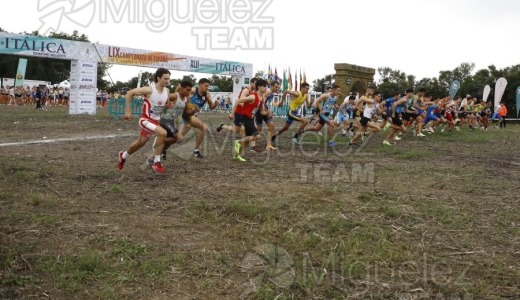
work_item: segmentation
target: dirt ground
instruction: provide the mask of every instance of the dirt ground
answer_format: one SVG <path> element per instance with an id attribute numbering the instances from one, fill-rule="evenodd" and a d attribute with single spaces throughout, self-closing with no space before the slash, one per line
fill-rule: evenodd
<path id="1" fill-rule="evenodd" d="M 322 138 L 315 134 L 306 134 L 300 147 L 290 143 L 296 125 L 278 139 L 278 152 L 245 153 L 246 163 L 232 160 L 233 135 L 214 131 L 219 122 L 229 123 L 225 114 L 207 113 L 200 116 L 210 127 L 202 149 L 205 159 L 192 158 L 193 135 L 184 144 L 173 146 L 165 162 L 166 174 L 157 176 L 143 163 L 152 146 L 147 146 L 130 157 L 122 171 L 117 170 L 117 152 L 126 148 L 137 137 L 138 121 L 116 121 L 103 109 L 95 116 L 70 116 L 65 108 L 49 108 L 46 112 L 27 107 L 0 106 L 0 298 L 105 299 L 135 298 L 144 299 L 520 299 L 520 200 L 518 196 L 520 172 L 520 126 L 510 123 L 506 129 L 480 130 L 433 134 L 421 139 L 407 134 L 392 147 L 382 147 L 383 133 L 367 139 L 361 147 L 348 148 L 346 138 L 338 137 L 336 149 L 327 148 Z M 283 119 L 277 119 L 277 129 L 283 125 Z M 258 144 L 265 147 L 265 136 Z"/>

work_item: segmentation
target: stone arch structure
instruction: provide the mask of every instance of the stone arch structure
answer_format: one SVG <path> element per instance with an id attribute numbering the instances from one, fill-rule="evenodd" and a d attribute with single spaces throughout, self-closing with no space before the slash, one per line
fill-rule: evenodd
<path id="1" fill-rule="evenodd" d="M 352 90 L 363 95 L 366 91 L 367 87 L 372 86 L 374 81 L 375 69 L 371 68 L 363 67 L 355 65 L 343 63 L 338 63 L 334 65 L 336 73 L 335 76 L 335 84 L 339 85 L 343 94 L 349 95 Z"/>
<path id="2" fill-rule="evenodd" d="M 352 86 L 350 92 L 352 92 L 357 93 L 361 95 L 365 94 L 367 89 L 367 85 L 365 84 L 359 80 L 357 80 Z"/>

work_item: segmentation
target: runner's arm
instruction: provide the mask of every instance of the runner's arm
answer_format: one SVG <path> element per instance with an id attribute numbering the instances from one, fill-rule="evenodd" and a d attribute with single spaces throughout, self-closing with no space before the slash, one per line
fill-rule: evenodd
<path id="1" fill-rule="evenodd" d="M 344 101 L 343 102 L 340 106 L 339 109 L 346 117 L 348 115 L 346 111 L 345 107 L 348 103 L 350 101 L 346 100 Z"/>
<path id="2" fill-rule="evenodd" d="M 396 109 L 398 105 L 402 105 L 402 104 L 406 103 L 406 99 L 405 98 L 403 99 L 398 100 L 400 101 L 394 102 L 394 104 L 392 106 L 392 116 L 390 117 L 395 118 Z"/>
<path id="3" fill-rule="evenodd" d="M 316 107 L 320 112 L 322 111 L 322 107 L 321 103 L 326 99 L 327 99 L 329 95 L 327 92 L 326 94 L 322 94 L 316 101 Z"/>
<path id="4" fill-rule="evenodd" d="M 169 109 L 173 107 L 173 106 L 176 102 L 178 98 L 177 93 L 170 93 L 168 99 L 167 103 L 165 105 L 166 108 Z"/>
<path id="5" fill-rule="evenodd" d="M 142 95 L 146 97 L 147 97 L 152 94 L 152 91 L 150 86 L 145 86 L 147 87 L 136 88 L 128 91 L 125 96 L 126 100 L 125 115 L 125 119 L 130 120 L 131 116 L 131 102 L 134 96 L 138 95 Z"/>
<path id="6" fill-rule="evenodd" d="M 235 101 L 233 106 L 232 113 L 230 113 L 234 115 L 236 111 L 237 106 L 244 103 L 250 102 L 250 103 L 255 101 L 254 95 L 249 95 L 249 96 L 238 99 Z"/>
<path id="7" fill-rule="evenodd" d="M 282 97 L 282 98 L 286 98 L 284 97 L 288 94 L 292 96 L 297 97 L 301 94 L 298 93 L 300 92 L 287 90 L 283 92 Z"/>

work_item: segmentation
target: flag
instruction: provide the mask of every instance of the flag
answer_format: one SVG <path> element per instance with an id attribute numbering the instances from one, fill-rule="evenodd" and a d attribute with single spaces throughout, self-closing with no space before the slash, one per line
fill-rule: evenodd
<path id="1" fill-rule="evenodd" d="M 277 68 L 275 67 L 274 77 L 274 81 L 279 82 L 279 76 L 278 78 Z"/>
<path id="2" fill-rule="evenodd" d="M 303 82 L 307 83 L 306 74 L 306 73 L 304 70 L 303 77 Z"/>
<path id="3" fill-rule="evenodd" d="M 138 77 L 137 88 L 140 88 L 141 87 L 142 73 L 144 72 L 140 71 Z"/>
<path id="4" fill-rule="evenodd" d="M 487 102 L 488 96 L 489 98 L 490 91 L 491 89 L 489 85 L 487 85 L 484 87 L 483 98 L 483 102 Z"/>
<path id="5" fill-rule="evenodd" d="M 293 88 L 292 78 L 290 68 L 288 70 L 288 90 L 292 90 Z"/>
<path id="6" fill-rule="evenodd" d="M 23 86 L 24 82 L 25 74 L 26 73 L 27 59 L 21 58 L 19 60 L 16 76 L 15 81 L 15 88 L 21 86 Z"/>
<path id="7" fill-rule="evenodd" d="M 297 77 L 298 79 L 297 74 L 298 76 L 297 71 L 295 71 L 294 87 L 295 91 L 298 91 L 299 90 L 298 86 L 298 82 Z"/>
<path id="8" fill-rule="evenodd" d="M 460 88 L 461 85 L 459 81 L 457 80 L 455 80 L 451 83 L 449 93 L 451 101 L 452 100 L 454 99 L 457 93 Z"/>
<path id="9" fill-rule="evenodd" d="M 301 84 L 304 83 L 303 77 L 302 76 L 302 72 L 300 68 L 300 87 L 301 89 Z"/>
<path id="10" fill-rule="evenodd" d="M 289 86 L 288 81 L 286 75 L 286 71 L 284 68 L 283 73 L 283 86 L 282 91 L 288 90 Z"/>
<path id="11" fill-rule="evenodd" d="M 506 87 L 507 85 L 507 80 L 504 78 L 502 77 L 497 80 L 495 88 L 495 100 L 494 98 L 495 109 L 498 108 L 498 107 L 500 103 Z"/>
<path id="12" fill-rule="evenodd" d="M 517 115 L 517 119 L 520 118 L 519 115 L 520 117 L 520 85 L 518 88 L 517 86 L 516 95 L 516 99 Z"/>
<path id="13" fill-rule="evenodd" d="M 271 79 L 272 75 L 271 65 L 269 63 L 268 70 L 267 82 L 270 86 L 271 83 Z"/>

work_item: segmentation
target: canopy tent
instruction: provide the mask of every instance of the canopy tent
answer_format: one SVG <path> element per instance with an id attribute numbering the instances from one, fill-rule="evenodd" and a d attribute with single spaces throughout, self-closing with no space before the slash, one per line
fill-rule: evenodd
<path id="1" fill-rule="evenodd" d="M 63 88 L 69 88 L 70 90 L 71 85 L 69 81 L 65 80 L 61 82 L 58 85 L 58 87 Z"/>

